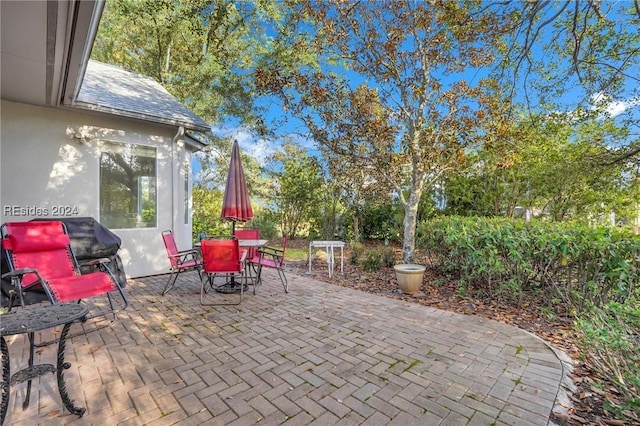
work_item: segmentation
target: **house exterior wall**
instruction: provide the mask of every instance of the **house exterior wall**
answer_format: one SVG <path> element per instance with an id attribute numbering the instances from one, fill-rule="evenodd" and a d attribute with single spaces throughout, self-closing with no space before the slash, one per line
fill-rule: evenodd
<path id="1" fill-rule="evenodd" d="M 3 100 L 1 106 L 0 161 L 0 222 L 25 221 L 38 217 L 90 216 L 100 221 L 100 146 L 103 141 L 132 143 L 156 148 L 157 200 L 157 226 L 152 228 L 110 229 L 122 239 L 120 254 L 128 277 L 138 277 L 169 272 L 169 265 L 160 232 L 172 228 L 179 248 L 191 247 L 191 211 L 185 217 L 185 197 L 190 195 L 190 191 L 185 195 L 185 165 L 190 162 L 191 152 L 185 147 L 177 128 L 99 114 L 32 106 Z"/>

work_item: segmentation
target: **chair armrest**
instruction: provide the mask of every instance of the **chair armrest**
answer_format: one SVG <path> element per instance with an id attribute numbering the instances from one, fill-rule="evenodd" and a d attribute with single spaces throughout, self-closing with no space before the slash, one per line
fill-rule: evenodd
<path id="1" fill-rule="evenodd" d="M 90 261 L 85 261 L 81 263 L 78 264 L 81 266 L 94 266 L 109 263 L 111 262 L 111 260 L 107 258 L 97 258 L 99 259 L 88 260 Z"/>
<path id="2" fill-rule="evenodd" d="M 13 271 L 1 275 L 2 279 L 6 278 L 10 278 L 22 276 L 28 273 L 37 273 L 37 270 L 32 268 L 20 268 L 22 269 L 17 269 Z"/>
<path id="3" fill-rule="evenodd" d="M 192 249 L 190 250 L 183 250 L 171 255 L 168 255 L 169 258 L 181 258 L 185 259 L 189 257 L 190 256 L 195 256 L 199 254 L 199 250 L 197 249 Z"/>
<path id="4" fill-rule="evenodd" d="M 283 256 L 285 250 L 281 249 L 267 246 L 263 246 L 258 249 L 259 253 L 262 254 L 276 256 Z"/>
<path id="5" fill-rule="evenodd" d="M 178 252 L 172 255 L 168 255 L 169 260 L 176 259 L 178 265 L 182 264 L 189 261 L 197 261 L 195 262 L 201 261 L 200 256 L 200 251 L 197 249 L 190 250 L 186 250 Z"/>
<path id="6" fill-rule="evenodd" d="M 199 249 L 195 248 L 191 249 L 190 249 L 178 251 L 176 255 L 182 255 L 195 254 L 199 253 Z"/>
<path id="7" fill-rule="evenodd" d="M 282 249 L 267 246 L 263 246 L 258 250 L 259 254 L 259 258 L 258 263 L 262 263 L 266 257 L 271 258 L 268 260 L 272 262 L 278 266 L 282 266 L 284 262 L 284 250 Z"/>

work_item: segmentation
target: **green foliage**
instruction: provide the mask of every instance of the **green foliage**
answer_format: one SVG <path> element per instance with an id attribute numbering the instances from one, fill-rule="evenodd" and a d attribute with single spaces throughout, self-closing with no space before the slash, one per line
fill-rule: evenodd
<path id="1" fill-rule="evenodd" d="M 419 230 L 420 246 L 432 253 L 436 262 L 445 273 L 456 273 L 467 282 L 477 284 L 487 295 L 508 297 L 518 303 L 523 291 L 539 292 L 550 306 L 559 302 L 570 313 L 580 312 L 588 305 L 600 306 L 613 301 L 623 302 L 638 296 L 640 288 L 640 237 L 625 232 L 607 228 L 595 228 L 569 223 L 526 222 L 499 218 L 477 218 L 443 217 L 422 223 Z"/>
<path id="2" fill-rule="evenodd" d="M 640 409 L 640 300 L 636 298 L 623 303 L 612 301 L 598 308 L 592 307 L 579 314 L 576 321 L 576 330 L 580 338 L 579 343 L 582 350 L 589 355 L 589 362 L 601 376 L 610 379 L 611 384 L 622 396 L 625 404 L 617 409 L 619 415 L 625 415 L 626 410 L 637 413 Z"/>
<path id="3" fill-rule="evenodd" d="M 195 180 L 198 185 L 211 188 L 224 189 L 228 174 L 233 143 L 233 139 L 230 137 L 225 138 L 209 137 L 207 141 L 207 146 L 202 150 L 195 153 L 194 157 L 200 166 L 200 170 Z M 241 160 L 249 194 L 252 202 L 252 206 L 257 206 L 261 200 L 267 200 L 269 196 L 269 186 L 267 178 L 263 176 L 260 165 L 257 159 L 250 155 L 245 150 L 241 149 Z"/>
<path id="4" fill-rule="evenodd" d="M 607 224 L 611 212 L 615 212 L 619 221 L 632 222 L 637 212 L 640 187 L 637 182 L 639 170 L 630 162 L 613 162 L 605 160 L 609 156 L 610 147 L 626 137 L 629 128 L 595 113 L 584 113 L 578 116 L 571 115 L 547 117 L 523 116 L 515 123 L 506 123 L 494 129 L 490 126 L 484 138 L 483 149 L 469 155 L 468 160 L 474 166 L 448 178 L 445 183 L 447 205 L 446 212 L 461 215 L 493 216 L 500 215 L 511 217 L 522 216 L 526 208 L 536 216 L 543 215 L 557 221 L 576 220 L 597 224 Z M 507 118 L 491 112 L 493 123 Z"/>
<path id="5" fill-rule="evenodd" d="M 396 263 L 393 249 L 389 246 L 378 247 L 365 249 L 358 255 L 357 260 L 362 268 L 367 271 L 378 271 L 382 267 L 391 267 Z M 353 258 L 351 263 L 354 263 Z"/>
<path id="6" fill-rule="evenodd" d="M 250 71 L 261 58 L 274 56 L 281 59 L 282 54 L 291 57 L 290 53 L 282 51 L 274 52 L 265 27 L 282 18 L 282 9 L 286 6 L 279 2 L 247 1 L 237 2 L 201 0 L 111 0 L 106 2 L 92 54 L 92 59 L 115 65 L 153 78 L 200 116 L 214 123 L 222 122 L 228 116 L 238 117 L 251 127 L 260 127 L 261 119 L 260 108 L 254 104 L 255 91 Z"/>
<path id="7" fill-rule="evenodd" d="M 217 235 L 230 234 L 229 225 L 224 223 L 220 217 L 222 206 L 222 199 L 223 195 L 222 191 L 201 186 L 197 184 L 193 186 L 193 204 L 192 227 L 193 238 L 196 242 L 198 235 L 202 234 Z"/>
<path id="8" fill-rule="evenodd" d="M 344 209 L 341 203 L 340 188 L 333 182 L 327 181 L 324 186 L 319 203 L 318 208 L 314 209 L 315 213 L 310 221 L 309 239 L 334 240 L 344 240 L 344 226 L 343 219 Z"/>
<path id="9" fill-rule="evenodd" d="M 349 260 L 351 264 L 356 265 L 360 263 L 360 259 L 362 259 L 365 251 L 365 246 L 361 243 L 356 241 L 352 241 L 350 244 L 351 252 L 350 258 Z"/>
<path id="10" fill-rule="evenodd" d="M 381 201 L 369 203 L 361 218 L 361 222 L 362 238 L 367 239 L 394 241 L 399 241 L 402 234 L 402 207 L 397 200 L 392 200 L 389 199 Z"/>
<path id="11" fill-rule="evenodd" d="M 282 145 L 282 150 L 277 151 L 270 160 L 270 167 L 267 171 L 272 180 L 272 210 L 277 216 L 282 233 L 292 238 L 296 237 L 306 224 L 307 227 L 312 218 L 317 217 L 317 213 L 320 208 L 324 187 L 324 181 L 321 168 L 317 160 L 311 156 L 297 144 L 292 142 L 287 142 Z"/>
<path id="12" fill-rule="evenodd" d="M 525 222 L 501 218 L 441 217 L 422 223 L 419 228 L 419 246 L 432 254 L 436 264 L 446 273 L 459 275 L 460 281 L 460 293 L 466 293 L 471 285 L 489 297 L 497 297 L 519 303 L 524 292 L 539 295 L 548 305 L 540 307 L 547 312 L 563 311 L 576 317 L 576 331 L 582 335 L 579 344 L 589 363 L 605 377 L 611 378 L 612 384 L 624 398 L 625 404 L 619 411 L 624 415 L 625 410 L 636 411 L 639 406 L 640 366 L 640 236 L 614 229 L 589 227 L 568 223 Z"/>
<path id="13" fill-rule="evenodd" d="M 276 238 L 279 234 L 278 228 L 277 219 L 274 214 L 270 211 L 265 209 L 254 209 L 254 217 L 251 222 L 251 227 L 259 229 L 261 238 L 270 240 Z"/>
<path id="14" fill-rule="evenodd" d="M 331 171 L 337 179 L 359 183 L 362 190 L 383 190 L 388 200 L 395 196 L 403 207 L 403 259 L 408 262 L 413 254 L 418 205 L 424 191 L 430 189 L 446 174 L 464 165 L 464 152 L 474 148 L 486 97 L 492 97 L 489 78 L 466 79 L 467 73 L 489 68 L 497 50 L 495 44 L 507 29 L 508 16 L 487 12 L 479 2 L 466 0 L 449 7 L 435 6 L 422 2 L 298 2 L 293 10 L 291 20 L 274 38 L 276 44 L 289 44 L 294 33 L 296 41 L 316 55 L 320 63 L 315 66 L 291 67 L 289 63 L 266 61 L 256 69 L 256 89 L 266 96 L 278 99 L 291 115 L 302 121 L 327 161 L 341 166 Z M 351 192 L 347 203 L 353 210 L 354 238 L 359 239 L 358 218 L 368 210 L 358 210 L 364 194 Z M 385 233 L 398 231 L 387 226 L 374 231 Z"/>
<path id="15" fill-rule="evenodd" d="M 380 270 L 382 264 L 382 260 L 379 251 L 370 249 L 364 253 L 364 259 L 362 259 L 360 265 L 364 271 L 376 271 Z"/>
<path id="16" fill-rule="evenodd" d="M 392 247 L 388 246 L 385 246 L 380 249 L 381 253 L 382 261 L 382 265 L 386 267 L 391 267 L 395 265 L 396 263 L 395 255 Z"/>

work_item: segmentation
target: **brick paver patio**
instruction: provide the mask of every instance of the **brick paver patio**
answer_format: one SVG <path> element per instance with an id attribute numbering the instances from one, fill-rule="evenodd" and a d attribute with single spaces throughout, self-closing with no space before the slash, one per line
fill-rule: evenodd
<path id="1" fill-rule="evenodd" d="M 182 274 L 176 287 L 165 296 L 159 295 L 168 276 L 131 280 L 126 288 L 132 306 L 120 315 L 120 322 L 106 329 L 73 339 L 68 346 L 66 359 L 73 365 L 65 374 L 70 396 L 88 410 L 82 419 L 63 411 L 53 373 L 35 380 L 30 408 L 21 409 L 26 387 L 23 383 L 11 388 L 11 401 L 5 425 L 61 424 L 82 425 L 344 425 L 547 425 L 561 384 L 563 366 L 553 351 L 537 338 L 514 327 L 478 317 L 462 315 L 340 287 L 289 273 L 290 292 L 286 295 L 274 272 L 265 270 L 265 282 L 255 297 L 250 291 L 239 306 L 202 307 L 199 302 L 199 283 L 197 273 Z M 13 371 L 26 363 L 28 352 L 24 336 L 9 339 Z M 40 362 L 50 362 L 55 356 L 55 346 L 39 350 Z"/>

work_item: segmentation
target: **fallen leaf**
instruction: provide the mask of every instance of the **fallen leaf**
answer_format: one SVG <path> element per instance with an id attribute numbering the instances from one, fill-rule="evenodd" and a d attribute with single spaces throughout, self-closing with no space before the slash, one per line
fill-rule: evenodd
<path id="1" fill-rule="evenodd" d="M 603 422 L 608 425 L 619 426 L 625 426 L 626 423 L 624 421 L 613 419 L 603 419 Z"/>

